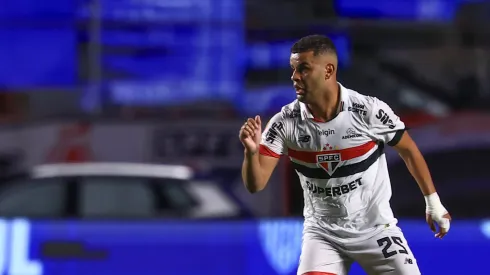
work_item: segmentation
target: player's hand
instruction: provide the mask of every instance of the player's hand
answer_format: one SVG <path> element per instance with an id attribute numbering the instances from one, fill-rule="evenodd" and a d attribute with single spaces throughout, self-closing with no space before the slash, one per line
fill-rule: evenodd
<path id="1" fill-rule="evenodd" d="M 424 197 L 426 198 L 426 220 L 429 226 L 433 233 L 435 233 L 435 237 L 441 239 L 447 234 L 450 228 L 451 218 L 450 214 L 448 212 L 442 204 L 436 192 L 432 194 Z"/>
<path id="2" fill-rule="evenodd" d="M 248 118 L 240 130 L 239 135 L 240 140 L 248 153 L 255 154 L 259 149 L 261 137 L 262 130 L 261 125 L 261 121 L 260 116 L 256 115 L 254 119 Z"/>
<path id="3" fill-rule="evenodd" d="M 435 232 L 435 237 L 441 239 L 448 233 L 450 226 L 451 221 L 451 217 L 449 213 L 447 213 L 439 217 L 428 214 L 426 214 L 426 220 L 430 227 L 430 228 L 434 234 Z M 438 230 L 438 232 L 436 228 L 436 224 L 437 224 Z"/>

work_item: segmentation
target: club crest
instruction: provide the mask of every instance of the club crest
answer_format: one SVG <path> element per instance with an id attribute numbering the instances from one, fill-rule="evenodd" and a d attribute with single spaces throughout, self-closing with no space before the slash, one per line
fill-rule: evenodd
<path id="1" fill-rule="evenodd" d="M 332 153 L 326 152 L 324 153 L 326 154 L 321 154 L 316 156 L 316 160 L 317 164 L 331 176 L 335 171 L 339 165 L 339 164 L 342 160 L 342 156 L 339 152 L 332 151 Z M 333 147 L 328 144 L 323 147 L 324 150 L 328 150 L 337 149 L 337 146 Z"/>

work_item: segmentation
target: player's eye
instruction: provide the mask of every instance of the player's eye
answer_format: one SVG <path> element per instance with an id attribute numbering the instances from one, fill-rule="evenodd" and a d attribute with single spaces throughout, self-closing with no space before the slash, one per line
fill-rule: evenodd
<path id="1" fill-rule="evenodd" d="M 308 70 L 309 68 L 305 66 L 300 66 L 297 68 L 298 72 L 302 73 Z"/>
<path id="2" fill-rule="evenodd" d="M 297 71 L 301 74 L 307 73 L 309 70 L 309 68 L 302 68 Z"/>

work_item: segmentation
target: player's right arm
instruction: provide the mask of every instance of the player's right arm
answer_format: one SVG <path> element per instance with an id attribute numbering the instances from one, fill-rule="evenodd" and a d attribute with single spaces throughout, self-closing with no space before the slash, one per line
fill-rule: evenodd
<path id="1" fill-rule="evenodd" d="M 266 127 L 262 136 L 261 121 L 258 115 L 254 119 L 250 118 L 247 120 L 240 130 L 239 138 L 245 148 L 244 153 L 244 159 L 242 167 L 242 178 L 245 186 L 250 193 L 254 193 L 263 190 L 266 186 L 284 150 L 284 125 L 281 119 L 281 115 L 277 113 L 271 120 Z"/>

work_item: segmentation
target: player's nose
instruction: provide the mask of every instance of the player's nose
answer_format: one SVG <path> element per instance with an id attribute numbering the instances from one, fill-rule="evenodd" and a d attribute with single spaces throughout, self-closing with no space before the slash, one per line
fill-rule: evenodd
<path id="1" fill-rule="evenodd" d="M 297 71 L 294 71 L 291 76 L 291 79 L 294 83 L 299 82 L 300 78 L 299 75 L 299 73 L 295 72 Z"/>

